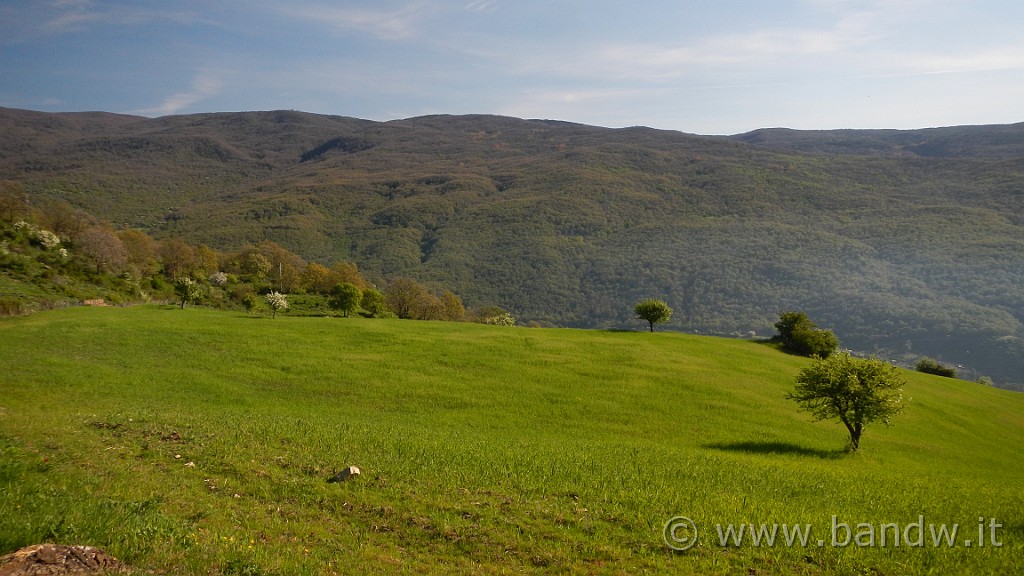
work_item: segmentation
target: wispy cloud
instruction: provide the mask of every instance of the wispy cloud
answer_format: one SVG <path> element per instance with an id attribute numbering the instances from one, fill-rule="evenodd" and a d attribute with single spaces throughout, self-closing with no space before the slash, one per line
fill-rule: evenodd
<path id="1" fill-rule="evenodd" d="M 43 26 L 45 30 L 53 32 L 63 32 L 74 31 L 83 29 L 85 24 L 103 18 L 95 9 L 93 1 L 87 0 L 57 0 L 49 3 L 52 14 Z"/>
<path id="2" fill-rule="evenodd" d="M 957 54 L 905 52 L 890 54 L 886 61 L 890 63 L 885 68 L 887 72 L 884 76 L 902 76 L 970 73 L 1015 70 L 1024 70 L 1024 43 L 1014 45 L 965 53 L 961 52 Z"/>
<path id="3" fill-rule="evenodd" d="M 419 36 L 423 23 L 429 15 L 435 11 L 435 5 L 430 2 L 418 0 L 401 3 L 392 7 L 374 7 L 370 8 L 338 6 L 329 3 L 319 4 L 304 2 L 287 2 L 278 4 L 276 10 L 287 17 L 304 20 L 327 26 L 344 33 L 366 34 L 380 39 L 403 40 Z"/>
<path id="4" fill-rule="evenodd" d="M 835 74 L 862 76 L 917 71 L 922 73 L 977 68 L 1005 69 L 1015 67 L 1022 57 L 1020 48 L 1016 46 L 965 56 L 963 46 L 949 47 L 950 57 L 944 56 L 940 45 L 933 54 L 921 51 L 911 54 L 900 40 L 905 29 L 928 12 L 929 4 L 920 0 L 853 1 L 849 0 L 804 0 L 814 11 L 814 18 L 783 27 L 775 23 L 759 28 L 750 26 L 746 30 L 692 35 L 667 42 L 655 42 L 597 39 L 587 44 L 576 42 L 555 50 L 551 45 L 527 46 L 514 53 L 492 55 L 505 69 L 519 75 L 572 79 L 579 82 L 622 85 L 660 86 L 684 83 L 689 86 L 752 86 L 770 77 L 773 82 L 812 75 L 825 80 Z"/>
<path id="5" fill-rule="evenodd" d="M 174 9 L 154 9 L 143 6 L 122 6 L 108 5 L 98 6 L 93 0 L 54 0 L 46 5 L 47 11 L 40 27 L 44 32 L 59 34 L 84 31 L 97 26 L 110 25 L 126 26 L 143 24 L 155 21 L 167 21 L 183 23 L 191 23 L 197 21 L 197 16 L 191 12 Z"/>
<path id="6" fill-rule="evenodd" d="M 481 12 L 492 10 L 498 2 L 495 0 L 472 0 L 466 4 L 465 9 L 470 11 Z"/>
<path id="7" fill-rule="evenodd" d="M 193 78 L 189 90 L 174 94 L 168 97 L 158 106 L 135 111 L 136 114 L 147 116 L 160 116 L 176 114 L 197 103 L 216 95 L 221 91 L 223 83 L 220 77 L 208 72 L 203 72 Z"/>

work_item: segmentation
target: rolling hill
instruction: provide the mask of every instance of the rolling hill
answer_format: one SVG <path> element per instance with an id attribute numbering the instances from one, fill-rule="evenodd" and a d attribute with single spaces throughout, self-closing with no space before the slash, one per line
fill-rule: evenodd
<path id="1" fill-rule="evenodd" d="M 289 111 L 187 115 L 152 119 L 99 113 L 55 114 L 0 109 L 0 178 L 22 183 L 33 197 L 61 198 L 122 226 L 142 228 L 158 237 L 177 236 L 228 250 L 269 238 L 310 260 L 351 260 L 378 280 L 403 273 L 456 290 L 469 305 L 498 304 L 540 325 L 614 328 L 635 326 L 630 305 L 644 296 L 665 299 L 677 311 L 671 329 L 702 333 L 767 335 L 781 310 L 800 309 L 838 334 L 844 346 L 909 362 L 924 354 L 963 367 L 964 377 L 989 376 L 1007 387 L 1024 381 L 1024 125 L 960 127 L 913 131 L 800 132 L 774 128 L 723 139 L 645 128 L 609 129 L 554 121 L 485 116 L 432 116 L 383 123 Z"/>
<path id="2" fill-rule="evenodd" d="M 0 553 L 43 541 L 97 546 L 144 573 L 202 574 L 801 574 L 809 576 L 881 574 L 1019 574 L 1024 566 L 1024 492 L 1018 462 L 1024 443 L 1024 396 L 1004 390 L 905 371 L 907 409 L 888 426 L 868 425 L 858 453 L 843 450 L 849 436 L 838 422 L 814 422 L 784 395 L 809 361 L 752 341 L 666 333 L 496 327 L 476 324 L 372 319 L 252 316 L 241 312 L 150 305 L 121 308 L 75 307 L 0 320 Z M 781 529 L 773 545 L 720 537 L 716 527 L 773 525 L 809 527 L 808 540 L 786 544 Z M 667 521 L 680 514 L 695 521 L 697 544 L 683 553 L 670 550 L 664 536 Z M 913 530 L 880 535 L 881 525 L 915 526 L 921 521 L 924 540 L 917 546 Z M 348 464 L 363 472 L 351 482 L 326 482 Z M 933 539 L 928 526 L 955 526 L 956 537 Z M 851 538 L 867 524 L 877 530 L 872 540 Z"/>

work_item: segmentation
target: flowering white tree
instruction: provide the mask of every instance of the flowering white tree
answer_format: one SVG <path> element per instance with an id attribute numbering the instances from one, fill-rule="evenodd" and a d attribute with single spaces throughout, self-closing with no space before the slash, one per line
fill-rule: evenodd
<path id="1" fill-rule="evenodd" d="M 175 280 L 175 292 L 181 300 L 181 307 L 183 310 L 187 303 L 196 301 L 202 296 L 202 289 L 201 285 L 190 277 L 182 277 Z"/>
<path id="2" fill-rule="evenodd" d="M 502 312 L 502 313 L 482 319 L 484 324 L 502 326 L 516 326 L 516 318 L 511 314 L 507 312 Z"/>
<path id="3" fill-rule="evenodd" d="M 287 296 L 276 291 L 272 291 L 266 295 L 265 298 L 272 311 L 272 317 L 276 318 L 277 311 L 287 310 L 288 308 Z"/>
<path id="4" fill-rule="evenodd" d="M 58 247 L 61 243 L 60 238 L 51 231 L 42 229 L 35 230 L 34 238 L 43 248 L 49 250 Z"/>

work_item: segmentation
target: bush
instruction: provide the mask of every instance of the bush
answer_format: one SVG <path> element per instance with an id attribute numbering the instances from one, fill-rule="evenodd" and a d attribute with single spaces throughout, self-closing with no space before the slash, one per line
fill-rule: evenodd
<path id="1" fill-rule="evenodd" d="M 775 326 L 779 333 L 774 339 L 782 343 L 783 348 L 795 354 L 811 357 L 827 358 L 838 348 L 839 340 L 832 331 L 818 328 L 803 312 L 783 312 Z"/>
<path id="2" fill-rule="evenodd" d="M 0 298 L 0 316 L 11 316 L 20 315 L 24 313 L 23 303 L 21 301 L 13 299 Z"/>
<path id="3" fill-rule="evenodd" d="M 923 357 L 918 360 L 915 367 L 917 371 L 930 374 L 946 377 L 955 378 L 957 373 L 955 368 L 943 364 L 931 358 Z"/>
<path id="4" fill-rule="evenodd" d="M 250 312 L 256 312 L 262 308 L 262 299 L 254 292 L 251 291 L 244 294 L 240 299 L 246 310 Z"/>
<path id="5" fill-rule="evenodd" d="M 482 319 L 484 324 L 500 326 L 516 326 L 516 318 L 508 312 L 502 312 L 504 313 Z"/>

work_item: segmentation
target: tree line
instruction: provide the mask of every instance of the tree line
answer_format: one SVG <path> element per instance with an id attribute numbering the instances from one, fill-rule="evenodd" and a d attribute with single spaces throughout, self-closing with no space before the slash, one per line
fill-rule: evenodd
<path id="1" fill-rule="evenodd" d="M 506 325 L 516 323 L 513 315 L 498 306 L 486 306 L 468 309 L 457 294 L 443 287 L 430 287 L 408 276 L 366 278 L 355 262 L 337 261 L 328 263 L 310 262 L 268 239 L 226 252 L 203 244 L 191 244 L 179 238 L 155 239 L 144 231 L 131 228 L 119 229 L 62 200 L 36 200 L 31 203 L 19 184 L 0 181 L 0 269 L 14 277 L 53 289 L 72 299 L 90 292 L 86 285 L 100 286 L 112 302 L 176 301 L 183 306 L 195 302 L 216 307 L 243 307 L 253 311 L 268 308 L 274 313 L 291 307 L 308 313 L 332 311 L 344 316 L 359 314 L 366 316 L 426 320 L 471 321 Z M 280 300 L 280 295 L 289 295 L 291 300 Z"/>

